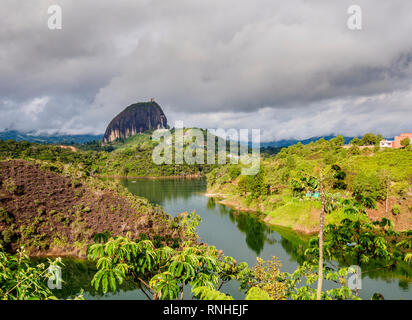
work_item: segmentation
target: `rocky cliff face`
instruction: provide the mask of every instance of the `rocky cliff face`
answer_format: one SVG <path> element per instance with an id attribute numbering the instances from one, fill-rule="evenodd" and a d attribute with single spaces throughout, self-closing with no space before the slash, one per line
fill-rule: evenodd
<path id="1" fill-rule="evenodd" d="M 149 130 L 154 130 L 167 127 L 167 119 L 160 106 L 155 102 L 148 102 L 138 103 L 131 105 L 124 110 L 113 119 L 108 126 L 104 135 L 103 142 L 109 142 L 114 141 L 117 139 L 124 139 L 136 134 Z"/>

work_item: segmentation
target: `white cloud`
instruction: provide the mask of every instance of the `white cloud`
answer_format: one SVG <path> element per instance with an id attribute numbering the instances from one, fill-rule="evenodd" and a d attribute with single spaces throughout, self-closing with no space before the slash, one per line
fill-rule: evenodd
<path id="1" fill-rule="evenodd" d="M 42 112 L 49 101 L 51 99 L 48 97 L 43 97 L 39 98 L 36 98 L 33 100 L 27 103 L 22 105 L 21 108 L 24 114 L 29 117 L 34 117 L 32 118 L 36 119 L 38 115 Z"/>
<path id="2" fill-rule="evenodd" d="M 412 69 L 412 44 L 410 40 L 412 3 L 401 0 L 382 2 L 358 0 L 364 14 L 362 31 L 352 31 L 347 28 L 347 8 L 354 3 L 347 0 L 338 1 L 320 0 L 313 1 L 295 0 L 284 1 L 264 0 L 211 0 L 202 2 L 190 0 L 151 1 L 147 0 L 90 0 L 79 2 L 63 0 L 44 0 L 20 2 L 13 0 L 2 0 L 0 14 L 0 110 L 4 116 L 0 120 L 0 129 L 15 128 L 23 130 L 60 131 L 70 133 L 103 132 L 109 120 L 129 104 L 154 97 L 164 108 L 169 120 L 183 119 L 188 126 L 215 127 L 262 128 L 266 140 L 340 133 L 350 135 L 373 131 L 391 135 L 402 129 L 410 132 Z M 63 8 L 63 30 L 52 31 L 47 28 L 47 6 L 58 3 Z"/>

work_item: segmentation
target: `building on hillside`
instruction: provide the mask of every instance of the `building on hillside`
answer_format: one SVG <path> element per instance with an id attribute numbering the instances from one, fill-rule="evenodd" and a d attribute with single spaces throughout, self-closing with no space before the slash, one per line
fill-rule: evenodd
<path id="1" fill-rule="evenodd" d="M 401 141 L 406 138 L 409 138 L 411 143 L 412 143 L 412 133 L 403 133 L 398 136 L 395 137 L 394 140 L 387 140 L 385 139 L 380 141 L 380 147 L 383 148 L 396 148 L 394 149 L 402 148 Z"/>
<path id="2" fill-rule="evenodd" d="M 412 143 L 412 133 L 402 133 L 401 135 L 394 138 L 393 144 L 393 148 L 402 148 L 401 141 L 405 139 L 405 138 L 409 138 L 411 143 Z"/>
<path id="3" fill-rule="evenodd" d="M 380 147 L 383 148 L 393 148 L 393 140 L 389 140 L 383 139 L 385 140 L 381 140 L 380 143 Z"/>

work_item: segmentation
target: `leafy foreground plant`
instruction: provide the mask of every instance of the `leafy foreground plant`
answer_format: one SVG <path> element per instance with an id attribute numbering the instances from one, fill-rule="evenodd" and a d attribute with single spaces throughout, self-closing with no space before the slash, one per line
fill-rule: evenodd
<path id="1" fill-rule="evenodd" d="M 387 268 L 393 268 L 398 262 L 402 261 L 409 262 L 411 254 L 407 251 L 411 249 L 411 240 L 409 232 L 403 232 L 404 241 L 396 242 L 400 234 L 394 231 L 392 221 L 385 218 L 372 222 L 368 222 L 361 218 L 367 217 L 367 209 L 375 208 L 375 203 L 371 198 L 360 197 L 356 198 L 342 199 L 341 204 L 348 217 L 344 219 L 338 224 L 329 224 L 325 231 L 324 237 L 325 239 L 323 247 L 326 257 L 330 261 L 342 261 L 362 267 L 371 262 L 382 264 L 382 269 Z M 313 238 L 310 242 L 311 248 L 306 251 L 315 257 L 319 257 L 319 238 Z M 359 295 L 359 290 L 355 286 L 355 295 Z"/>
<path id="2" fill-rule="evenodd" d="M 30 259 L 26 254 L 24 248 L 19 249 L 16 254 L 10 254 L 4 251 L 0 245 L 0 300 L 57 300 L 47 285 L 48 280 L 56 281 L 55 276 L 49 271 L 53 269 L 63 265 L 60 258 L 53 260 L 47 259 L 47 264 L 41 263 L 34 266 Z M 82 289 L 80 293 L 72 299 L 76 300 L 84 300 Z"/>
<path id="3" fill-rule="evenodd" d="M 61 263 L 58 258 L 54 261 L 48 260 L 48 265 L 44 264 L 44 263 L 33 266 L 30 264 L 30 260 L 23 249 L 18 250 L 16 255 L 12 255 L 4 252 L 0 246 L 0 300 L 28 300 L 51 299 L 57 299 L 46 285 L 48 277 L 50 279 L 49 267 L 58 267 Z"/>
<path id="4" fill-rule="evenodd" d="M 246 294 L 246 299 L 264 300 L 305 299 L 314 299 L 317 291 L 310 286 L 317 280 L 317 272 L 308 263 L 300 267 L 292 274 L 279 272 L 281 266 L 275 257 L 267 263 L 260 259 L 255 267 L 250 269 L 246 263 L 237 263 L 235 259 L 224 255 L 213 246 L 185 243 L 182 248 L 175 250 L 166 246 L 156 248 L 150 240 L 132 241 L 128 236 L 111 238 L 105 243 L 97 243 L 90 246 L 88 252 L 89 259 L 97 262 L 98 271 L 93 278 L 92 283 L 98 291 L 99 287 L 105 293 L 110 290 L 114 291 L 125 279 L 130 280 L 139 285 L 147 297 L 154 300 L 165 299 L 183 299 L 184 286 L 190 286 L 192 294 L 191 298 L 211 300 L 219 300 L 234 299 L 220 290 L 225 282 L 236 279 L 240 284 L 240 290 Z M 349 288 L 343 286 L 322 293 L 322 299 L 350 299 L 355 298 Z M 349 270 L 342 269 L 338 272 L 325 271 L 326 279 L 335 280 L 342 285 Z"/>

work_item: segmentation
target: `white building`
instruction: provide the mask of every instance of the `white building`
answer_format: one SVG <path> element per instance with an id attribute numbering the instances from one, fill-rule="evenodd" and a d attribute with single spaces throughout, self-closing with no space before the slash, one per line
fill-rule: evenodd
<path id="1" fill-rule="evenodd" d="M 392 140 L 388 140 L 384 139 L 385 140 L 381 140 L 380 143 L 380 147 L 383 148 L 393 148 L 393 142 Z"/>

